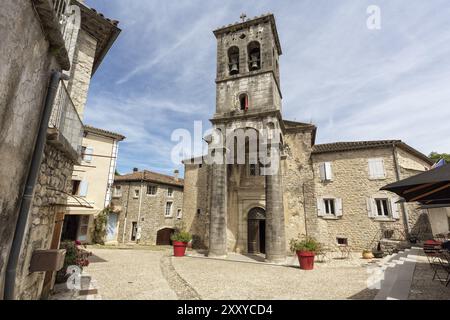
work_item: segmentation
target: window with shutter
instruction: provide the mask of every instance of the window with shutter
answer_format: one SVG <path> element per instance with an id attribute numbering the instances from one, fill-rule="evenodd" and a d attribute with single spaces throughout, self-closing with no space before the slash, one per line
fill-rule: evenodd
<path id="1" fill-rule="evenodd" d="M 384 160 L 381 158 L 373 158 L 375 159 L 370 159 L 368 160 L 369 170 L 369 175 L 370 179 L 383 179 L 387 176 L 385 175 Z"/>
<path id="2" fill-rule="evenodd" d="M 88 182 L 86 181 L 81 181 L 79 188 L 79 194 L 77 194 L 81 197 L 85 197 L 87 196 L 88 188 Z"/>
<path id="3" fill-rule="evenodd" d="M 320 175 L 321 181 L 330 181 L 333 179 L 332 168 L 331 163 L 329 162 L 324 162 L 319 165 Z"/>
<path id="4" fill-rule="evenodd" d="M 93 148 L 91 147 L 86 147 L 84 150 L 83 160 L 88 163 L 92 162 Z"/>
<path id="5" fill-rule="evenodd" d="M 397 220 L 401 218 L 400 217 L 399 205 L 397 204 L 398 198 L 392 198 L 391 200 L 392 218 Z"/>

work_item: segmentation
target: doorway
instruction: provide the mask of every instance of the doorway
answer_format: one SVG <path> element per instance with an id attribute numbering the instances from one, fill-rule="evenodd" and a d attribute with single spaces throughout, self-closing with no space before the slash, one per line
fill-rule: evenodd
<path id="1" fill-rule="evenodd" d="M 261 253 L 265 254 L 266 245 L 265 241 L 266 235 L 266 217 L 265 210 L 261 208 L 257 207 L 250 210 L 248 216 L 248 253 L 253 254 L 257 254 Z"/>
<path id="2" fill-rule="evenodd" d="M 172 244 L 171 237 L 175 230 L 171 228 L 166 228 L 162 229 L 157 232 L 157 236 L 156 245 L 160 246 L 161 245 L 170 245 Z"/>
<path id="3" fill-rule="evenodd" d="M 80 220 L 80 216 L 78 215 L 66 215 L 64 219 L 63 228 L 61 236 L 61 241 L 73 241 L 77 240 L 78 231 Z"/>
<path id="4" fill-rule="evenodd" d="M 116 240 L 117 232 L 116 233 L 117 227 L 118 215 L 114 213 L 110 213 L 108 216 L 107 229 L 106 241 L 114 241 Z"/>

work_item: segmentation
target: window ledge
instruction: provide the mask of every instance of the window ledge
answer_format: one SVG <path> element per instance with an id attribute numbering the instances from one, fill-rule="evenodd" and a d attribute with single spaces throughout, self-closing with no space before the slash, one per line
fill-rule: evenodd
<path id="1" fill-rule="evenodd" d="M 378 181 L 385 180 L 388 178 L 386 177 L 381 177 L 379 178 L 369 178 L 370 181 Z"/>
<path id="2" fill-rule="evenodd" d="M 391 218 L 373 218 L 374 221 L 379 222 L 395 222 L 398 220 Z"/>
<path id="3" fill-rule="evenodd" d="M 340 217 L 332 216 L 322 216 L 321 218 L 325 220 L 340 220 Z"/>

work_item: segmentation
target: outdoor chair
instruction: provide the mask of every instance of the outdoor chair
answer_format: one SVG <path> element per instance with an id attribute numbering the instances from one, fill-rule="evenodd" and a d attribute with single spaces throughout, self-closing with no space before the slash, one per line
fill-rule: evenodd
<path id="1" fill-rule="evenodd" d="M 328 256 L 328 252 L 330 251 L 328 247 L 321 244 L 319 248 L 316 252 L 317 261 L 320 262 L 325 262 L 327 261 L 329 257 Z"/>
<path id="2" fill-rule="evenodd" d="M 431 240 L 424 242 L 423 249 L 426 256 L 430 266 L 434 272 L 433 279 L 434 281 L 438 276 L 438 272 L 442 267 L 442 265 L 440 260 L 441 250 L 442 252 L 441 242 L 432 240 Z"/>
<path id="3" fill-rule="evenodd" d="M 346 238 L 337 238 L 338 248 L 341 256 L 339 257 L 342 259 L 346 259 L 350 258 L 351 252 L 351 248 L 348 243 L 348 239 Z"/>
<path id="4" fill-rule="evenodd" d="M 438 268 L 435 272 L 435 276 L 433 277 L 437 277 L 441 282 L 445 284 L 446 288 L 449 285 L 450 281 L 450 253 L 446 250 L 442 250 L 444 251 L 441 251 L 438 257 L 438 260 L 440 265 L 440 269 Z M 441 277 L 441 275 L 442 274 L 445 276 Z"/>

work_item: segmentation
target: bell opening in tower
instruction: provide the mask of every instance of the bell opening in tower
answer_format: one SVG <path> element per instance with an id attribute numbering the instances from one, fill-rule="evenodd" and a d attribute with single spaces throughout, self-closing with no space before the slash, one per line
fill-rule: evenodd
<path id="1" fill-rule="evenodd" d="M 261 61 L 260 46 L 259 42 L 255 41 L 253 41 L 249 43 L 248 47 L 248 51 L 249 57 L 248 56 L 249 65 L 249 69 L 250 71 L 259 70 L 261 67 Z"/>
<path id="2" fill-rule="evenodd" d="M 229 74 L 232 75 L 239 74 L 239 48 L 235 46 L 234 46 L 230 48 L 229 48 L 228 52 L 229 64 Z"/>

